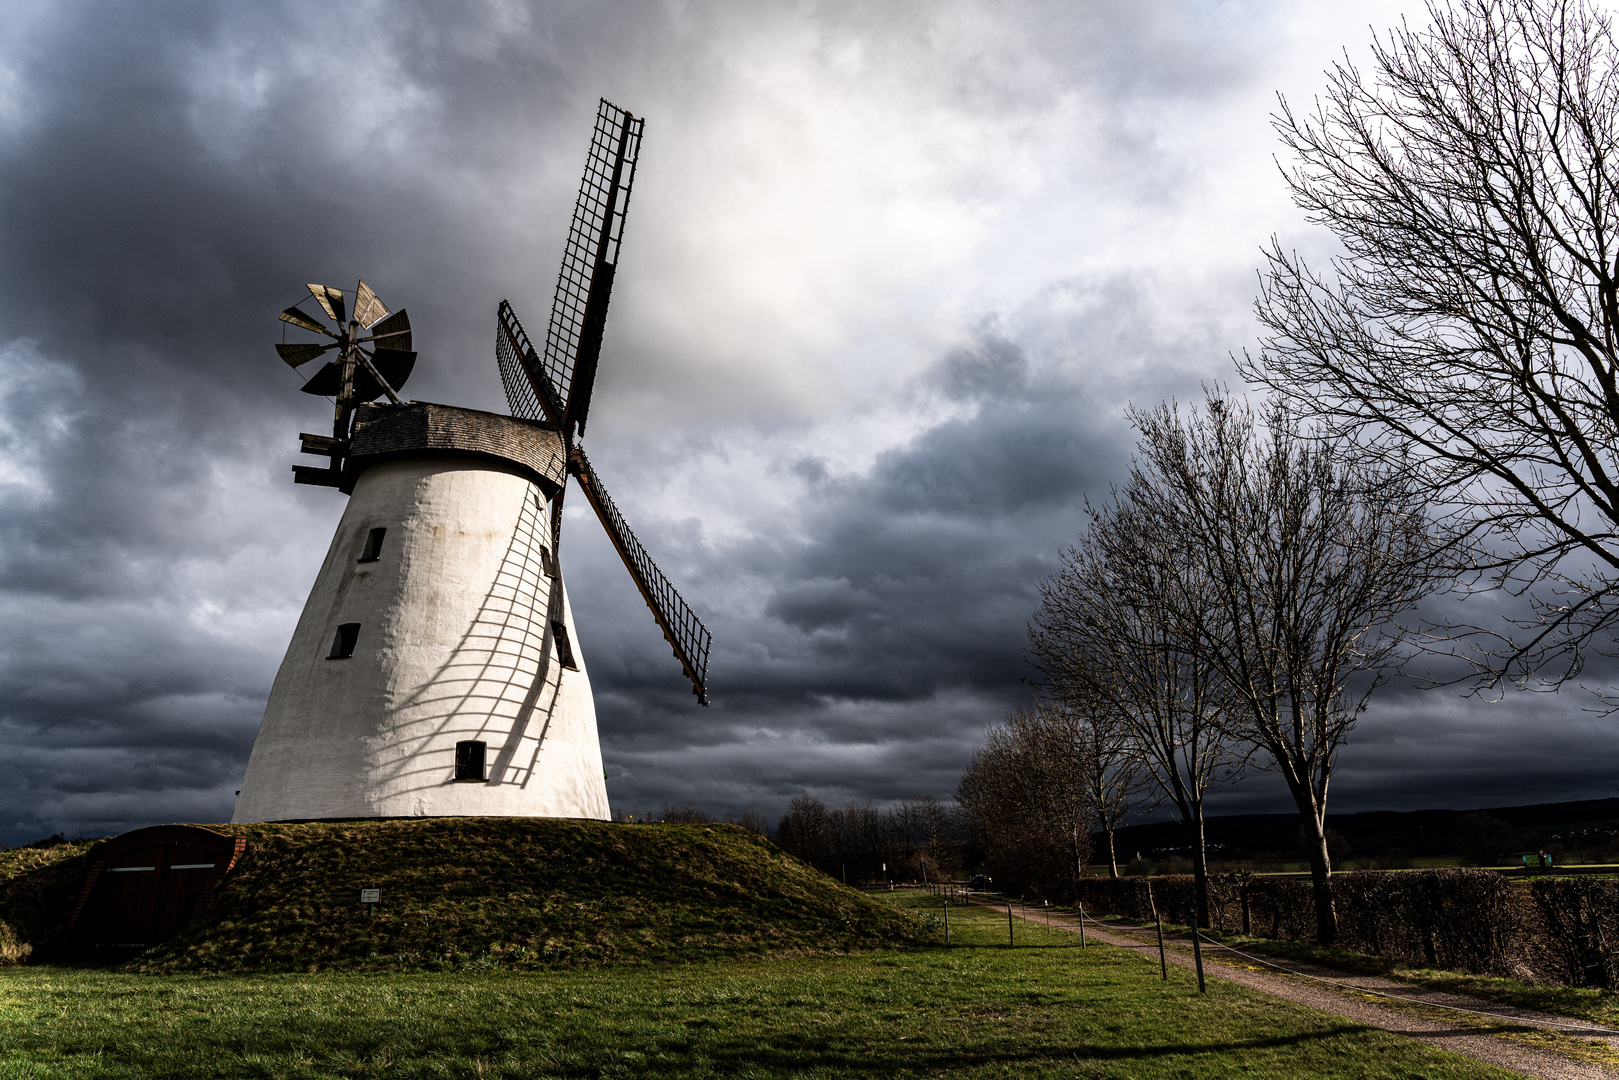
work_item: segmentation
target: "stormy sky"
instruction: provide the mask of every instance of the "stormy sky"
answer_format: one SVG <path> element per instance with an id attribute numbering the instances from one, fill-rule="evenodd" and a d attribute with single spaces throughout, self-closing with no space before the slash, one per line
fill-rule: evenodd
<path id="1" fill-rule="evenodd" d="M 1038 583 L 1080 528 L 1082 500 L 1123 475 L 1133 439 L 1123 411 L 1235 377 L 1229 354 L 1254 342 L 1255 268 L 1267 237 L 1315 254 L 1332 247 L 1290 204 L 1273 162 L 1275 94 L 1307 103 L 1330 63 L 1419 6 L 1393 3 L 481 3 L 9 3 L 0 44 L 0 843 L 228 817 L 271 681 L 338 518 L 343 495 L 290 483 L 299 430 L 320 431 L 330 411 L 270 349 L 308 280 L 349 288 L 362 275 L 390 306 L 409 308 L 421 356 L 406 397 L 504 410 L 493 352 L 495 306 L 508 297 L 532 330 L 543 326 L 598 96 L 608 97 L 648 123 L 585 445 L 631 525 L 715 633 L 710 710 L 698 708 L 635 589 L 582 500 L 571 500 L 561 553 L 594 686 L 614 808 L 639 812 L 671 801 L 775 815 L 799 792 L 835 802 L 949 795 L 983 729 L 1030 696 L 1023 642 Z M 1377 697 L 1340 764 L 1335 809 L 1474 807 L 1615 794 L 1614 724 L 1577 691 L 1485 702 L 1394 685 Z M 1276 783 L 1258 775 L 1215 798 L 1215 812 L 1285 809 Z"/>

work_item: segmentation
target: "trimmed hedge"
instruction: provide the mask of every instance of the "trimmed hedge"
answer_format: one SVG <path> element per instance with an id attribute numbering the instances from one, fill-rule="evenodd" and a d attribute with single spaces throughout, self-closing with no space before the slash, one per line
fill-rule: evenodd
<path id="1" fill-rule="evenodd" d="M 1347 949 L 1449 969 L 1484 974 L 1511 975 L 1522 966 L 1518 947 L 1527 940 L 1527 929 L 1514 898 L 1518 891 L 1508 879 L 1486 870 L 1443 869 L 1417 872 L 1359 872 L 1333 876 L 1332 885 L 1339 926 L 1339 944 Z"/>
<path id="2" fill-rule="evenodd" d="M 1602 882 L 1536 881 L 1529 891 L 1496 873 L 1483 870 L 1443 869 L 1408 872 L 1363 871 L 1333 875 L 1332 882 L 1339 932 L 1338 947 L 1453 970 L 1582 985 L 1613 986 L 1619 974 L 1609 943 L 1619 944 L 1619 885 Z M 1302 940 L 1314 937 L 1315 905 L 1309 880 L 1237 874 L 1210 875 L 1210 929 L 1284 940 Z M 1173 923 L 1190 924 L 1195 908 L 1195 883 L 1189 874 L 1142 879 L 1090 879 L 1081 885 L 1079 901 L 1093 910 L 1138 919 L 1151 919 L 1155 910 Z"/>
<path id="3" fill-rule="evenodd" d="M 1619 987 L 1619 882 L 1596 880 L 1553 880 L 1534 881 L 1528 888 L 1542 928 L 1535 966 L 1566 985 L 1613 989 Z"/>

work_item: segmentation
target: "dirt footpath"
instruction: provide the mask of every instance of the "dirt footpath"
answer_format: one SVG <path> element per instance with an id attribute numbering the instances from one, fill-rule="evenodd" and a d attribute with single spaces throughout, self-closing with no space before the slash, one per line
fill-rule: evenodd
<path id="1" fill-rule="evenodd" d="M 1525 1021 L 1550 1020 L 1568 1024 L 1568 1019 L 1373 976 L 1352 975 L 1293 961 L 1274 961 L 1302 975 L 1290 975 L 1266 969 L 1207 943 L 1203 949 L 1205 977 L 1234 982 L 1317 1010 L 1405 1036 L 1498 1067 L 1549 1080 L 1619 1080 L 1619 1071 L 1495 1032 L 1523 1029 L 1510 1022 L 1460 1014 L 1455 1019 L 1415 1006 L 1385 1004 L 1376 998 L 1315 982 L 1303 975 L 1331 979 L 1358 988 L 1394 993 L 1435 1006 L 1470 1009 Z M 1086 923 L 1086 935 L 1091 938 L 1142 953 L 1144 961 L 1159 962 L 1154 930 Z M 1546 1040 L 1577 1053 L 1581 1043 L 1599 1043 L 1619 1052 L 1619 1038 L 1594 1028 L 1563 1030 Z M 1031 922 L 1077 932 L 1079 918 L 1038 908 L 1022 908 L 1014 904 L 1012 913 Z M 1190 939 L 1165 938 L 1168 963 L 1189 969 L 1195 966 Z M 1006 905 L 984 904 L 1004 910 Z"/>

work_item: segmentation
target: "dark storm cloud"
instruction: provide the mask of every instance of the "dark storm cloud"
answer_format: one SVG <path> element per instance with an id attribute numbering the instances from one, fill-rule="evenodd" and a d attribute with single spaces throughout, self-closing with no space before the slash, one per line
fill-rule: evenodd
<path id="1" fill-rule="evenodd" d="M 304 282 L 368 280 L 390 304 L 409 307 L 422 356 L 408 396 L 476 407 L 502 407 L 489 347 L 495 302 L 509 296 L 534 332 L 542 325 L 596 96 L 604 94 L 652 117 L 591 425 L 591 453 L 649 548 L 715 630 L 714 708 L 696 709 L 645 608 L 592 519 L 570 517 L 563 558 L 596 694 L 614 805 L 639 810 L 670 801 L 777 812 L 794 793 L 881 799 L 949 793 L 983 727 L 1030 696 L 1022 639 L 1038 583 L 1129 457 L 1125 403 L 1193 394 L 1247 338 L 1253 255 L 1273 223 L 1245 233 L 1238 204 L 1203 205 L 1234 147 L 1266 163 L 1267 58 L 1285 55 L 1262 8 L 1252 23 L 1177 4 L 936 5 L 224 4 L 18 5 L 0 35 L 0 749 L 0 841 L 227 815 L 271 680 L 341 508 L 341 496 L 288 483 L 297 430 L 320 431 L 331 414 L 269 350 Z M 1363 725 L 1362 789 L 1373 800 L 1435 780 L 1390 733 L 1421 728 L 1427 758 L 1471 729 L 1459 706 L 1429 724 L 1401 696 Z M 1512 733 L 1505 720 L 1455 765 L 1475 786 Z M 1547 763 L 1584 738 L 1548 708 Z M 1237 94 L 1255 96 L 1228 140 L 1219 110 Z"/>
<path id="2" fill-rule="evenodd" d="M 411 73 L 375 69 L 415 61 L 399 49 L 421 17 L 402 8 L 380 25 L 358 25 L 322 8 L 156 4 L 137 7 L 55 5 L 14 27 L 4 58 L 17 108 L 0 111 L 0 440 L 6 468 L 0 479 L 0 738 L 9 768 L 0 824 L 11 841 L 52 829 L 104 832 L 155 819 L 216 818 L 226 812 L 310 566 L 323 553 L 332 515 L 317 493 L 287 491 L 288 439 L 301 426 L 319 431 L 321 402 L 292 393 L 300 380 L 268 354 L 276 310 L 297 299 L 305 279 L 347 281 L 362 267 L 387 298 L 409 264 L 429 347 L 457 340 L 459 295 L 440 313 L 432 299 L 479 262 L 428 258 L 458 223 L 443 197 L 444 166 L 429 159 L 445 144 L 467 165 L 480 135 L 456 124 L 422 147 Z M 423 371 L 424 397 L 455 381 L 453 364 Z M 520 64 L 530 87 L 555 68 Z M 482 281 L 480 309 L 493 306 L 494 286 Z"/>
<path id="3" fill-rule="evenodd" d="M 763 600 L 751 618 L 716 620 L 715 709 L 696 717 L 676 699 L 654 709 L 652 693 L 617 698 L 598 691 L 607 758 L 625 770 L 609 786 L 615 798 L 636 809 L 685 799 L 690 789 L 727 810 L 753 805 L 773 810 L 805 789 L 832 800 L 948 795 L 985 726 L 1032 698 L 1035 673 L 1025 662 L 1025 626 L 1038 601 L 1037 584 L 1080 530 L 1086 494 L 1103 494 L 1127 458 L 1133 435 L 1124 420 L 1117 381 L 1100 370 L 1102 355 L 1157 357 L 1170 391 L 1196 388 L 1184 375 L 1202 341 L 1197 333 L 1177 341 L 1141 315 L 1137 284 L 1109 279 L 1073 289 L 1105 299 L 1059 356 L 1034 357 L 991 322 L 933 364 L 908 392 L 914 402 L 947 401 L 953 411 L 850 477 L 830 477 L 822 462 L 794 463 L 806 491 L 795 503 L 795 518 L 738 549 L 716 547 L 696 578 L 715 584 L 740 571 L 764 583 Z M 622 624 L 634 636 L 633 599 L 622 591 Z M 625 688 L 635 675 L 612 669 L 604 681 Z M 604 653 L 592 655 L 593 680 L 603 683 Z M 660 680 L 655 665 L 647 665 L 648 691 Z M 584 634 L 593 620 L 576 609 Z"/>

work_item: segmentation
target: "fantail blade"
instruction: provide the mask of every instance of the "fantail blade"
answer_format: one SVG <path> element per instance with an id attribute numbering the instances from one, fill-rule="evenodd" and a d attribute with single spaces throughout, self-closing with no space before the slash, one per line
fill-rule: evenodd
<path id="1" fill-rule="evenodd" d="M 389 314 L 388 309 L 364 281 L 360 279 L 355 293 L 354 310 L 354 318 L 361 328 L 368 328 Z"/>
<path id="2" fill-rule="evenodd" d="M 378 347 L 372 352 L 371 359 L 377 372 L 396 392 L 402 387 L 411 374 L 417 355 L 414 351 Z"/>
<path id="3" fill-rule="evenodd" d="M 280 320 L 305 329 L 325 334 L 329 336 L 336 336 L 328 328 L 304 313 L 296 307 L 290 307 L 277 316 Z"/>
<path id="4" fill-rule="evenodd" d="M 345 294 L 340 290 L 314 283 L 310 283 L 306 286 L 326 313 L 341 327 L 345 321 Z"/>
<path id="5" fill-rule="evenodd" d="M 372 326 L 373 333 L 368 337 L 359 339 L 364 342 L 375 342 L 378 347 L 407 351 L 411 351 L 411 333 L 407 310 L 401 309 Z"/>
<path id="6" fill-rule="evenodd" d="M 338 362 L 328 362 L 299 388 L 302 392 L 318 396 L 335 397 L 340 393 L 342 382 L 342 369 Z"/>
<path id="7" fill-rule="evenodd" d="M 275 347 L 283 360 L 291 367 L 297 368 L 321 355 L 335 346 L 329 345 L 277 343 Z"/>

